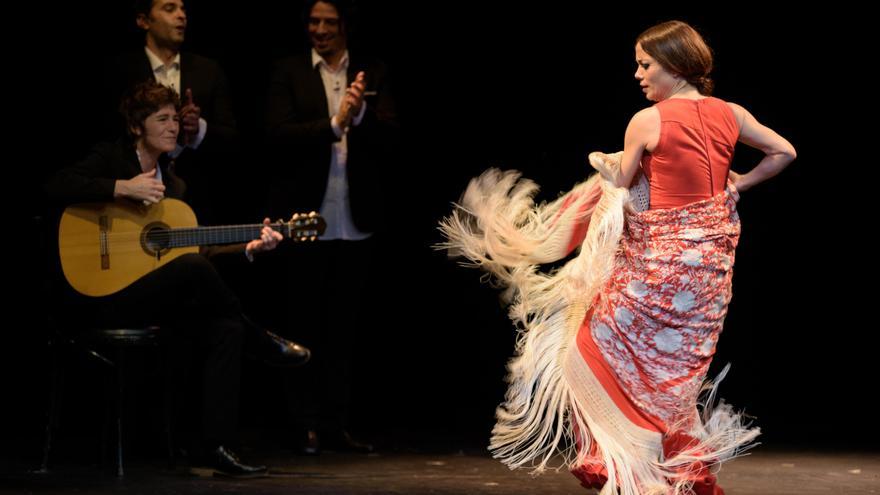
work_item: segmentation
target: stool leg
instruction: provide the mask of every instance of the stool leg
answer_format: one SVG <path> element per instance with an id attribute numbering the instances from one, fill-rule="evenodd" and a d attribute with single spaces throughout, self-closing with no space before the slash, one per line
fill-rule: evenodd
<path id="1" fill-rule="evenodd" d="M 57 426 L 58 418 L 58 404 L 63 382 L 63 377 L 59 370 L 59 351 L 54 342 L 50 341 L 49 344 L 52 349 L 51 381 L 45 433 L 45 440 L 41 465 L 38 473 L 47 473 L 49 458 L 51 447 L 53 430 Z"/>
<path id="2" fill-rule="evenodd" d="M 168 469 L 173 471 L 176 467 L 176 459 L 173 435 L 175 427 L 174 423 L 175 403 L 174 398 L 175 394 L 171 359 L 169 350 L 160 350 L 163 357 L 164 386 L 165 404 L 164 402 L 165 427 L 168 457 Z"/>
<path id="3" fill-rule="evenodd" d="M 124 394 L 125 390 L 124 383 L 124 352 L 121 348 L 118 353 L 117 366 L 117 415 L 116 419 L 117 435 L 116 463 L 117 469 L 116 477 L 123 477 L 124 473 L 123 466 L 123 427 L 122 423 L 124 403 Z"/>
<path id="4" fill-rule="evenodd" d="M 116 385 L 116 376 L 109 374 L 103 377 L 103 409 L 104 415 L 101 434 L 100 464 L 103 469 L 108 465 L 110 456 L 108 447 L 112 440 L 111 433 L 112 424 L 115 415 L 114 411 L 116 407 L 115 401 Z"/>

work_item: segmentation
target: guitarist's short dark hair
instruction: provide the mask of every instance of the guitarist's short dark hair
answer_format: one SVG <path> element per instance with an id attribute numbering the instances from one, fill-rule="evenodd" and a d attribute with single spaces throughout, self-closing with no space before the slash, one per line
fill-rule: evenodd
<path id="1" fill-rule="evenodd" d="M 170 104 L 174 106 L 176 110 L 180 110 L 180 97 L 174 90 L 159 83 L 152 79 L 133 85 L 124 95 L 119 109 L 125 120 L 127 133 L 130 137 L 134 137 L 132 130 L 137 129 L 144 130 L 144 122 L 149 116 L 158 111 L 163 107 Z"/>

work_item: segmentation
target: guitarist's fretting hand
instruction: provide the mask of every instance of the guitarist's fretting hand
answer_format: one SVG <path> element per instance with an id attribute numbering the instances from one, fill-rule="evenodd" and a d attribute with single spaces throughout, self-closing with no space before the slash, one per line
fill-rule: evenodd
<path id="1" fill-rule="evenodd" d="M 264 226 L 262 230 L 260 239 L 257 239 L 249 242 L 246 246 L 245 250 L 248 257 L 251 258 L 253 253 L 258 252 L 273 250 L 283 238 L 281 234 L 270 227 L 270 218 L 265 218 L 263 222 Z"/>
<path id="2" fill-rule="evenodd" d="M 157 168 L 152 170 L 138 175 L 128 180 L 117 180 L 115 184 L 114 195 L 115 198 L 124 197 L 136 200 L 141 201 L 146 205 L 155 204 L 164 198 L 165 185 L 156 178 Z"/>

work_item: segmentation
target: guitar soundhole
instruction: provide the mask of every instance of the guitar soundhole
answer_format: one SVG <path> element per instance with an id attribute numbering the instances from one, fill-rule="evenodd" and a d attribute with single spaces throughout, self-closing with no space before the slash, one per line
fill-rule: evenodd
<path id="1" fill-rule="evenodd" d="M 158 222 L 147 225 L 143 231 L 141 237 L 141 246 L 147 254 L 153 257 L 160 257 L 171 249 L 171 233 L 167 225 Z"/>

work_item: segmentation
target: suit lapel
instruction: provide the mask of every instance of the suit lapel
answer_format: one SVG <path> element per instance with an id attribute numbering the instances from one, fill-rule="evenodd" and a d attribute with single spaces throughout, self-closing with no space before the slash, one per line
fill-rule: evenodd
<path id="1" fill-rule="evenodd" d="M 163 176 L 163 182 L 166 187 L 165 197 L 175 198 L 179 199 L 183 197 L 186 189 L 186 185 L 184 181 L 177 176 L 172 165 L 173 161 L 164 164 L 160 161 L 160 165 Z"/>
<path id="2" fill-rule="evenodd" d="M 196 94 L 196 89 L 192 87 L 193 83 L 192 70 L 192 60 L 188 53 L 182 52 L 180 54 L 180 90 L 179 92 L 182 104 L 185 104 L 185 93 L 188 88 L 192 90 L 193 94 L 193 99 L 198 106 L 200 99 L 196 99 L 202 96 Z"/>
<path id="3" fill-rule="evenodd" d="M 349 64 L 347 70 L 347 80 L 346 84 L 348 86 L 355 81 L 356 75 L 359 70 L 352 62 L 350 55 L 349 56 Z"/>
<path id="4" fill-rule="evenodd" d="M 134 143 L 124 139 L 123 149 L 125 153 L 124 158 L 125 163 L 127 163 L 129 169 L 125 175 L 130 179 L 139 174 L 142 173 L 141 167 L 138 159 L 138 155 Z"/>
<path id="5" fill-rule="evenodd" d="M 143 48 L 138 52 L 131 52 L 121 58 L 123 66 L 124 76 L 123 84 L 126 86 L 122 89 L 126 90 L 133 85 L 151 79 L 155 79 L 154 74 L 149 60 Z"/>
<path id="6" fill-rule="evenodd" d="M 311 76 L 307 79 L 308 85 L 306 94 L 312 95 L 311 98 L 317 105 L 316 110 L 320 115 L 327 116 L 328 102 L 319 67 L 311 65 L 311 58 L 307 57 L 307 63 Z"/>

